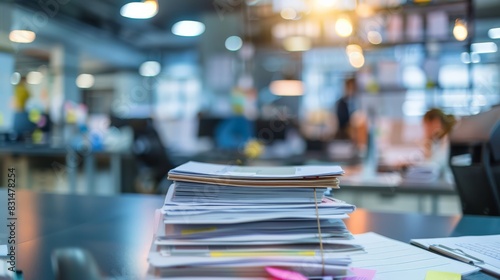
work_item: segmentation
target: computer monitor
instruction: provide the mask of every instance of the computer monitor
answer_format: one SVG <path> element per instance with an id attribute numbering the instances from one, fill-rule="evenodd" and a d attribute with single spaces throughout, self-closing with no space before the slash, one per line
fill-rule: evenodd
<path id="1" fill-rule="evenodd" d="M 267 145 L 272 144 L 277 140 L 285 140 L 286 136 L 286 132 L 290 126 L 290 122 L 288 120 L 272 119 L 259 119 L 255 121 L 255 137 L 262 142 Z"/>
<path id="2" fill-rule="evenodd" d="M 200 119 L 199 117 L 198 132 L 198 137 L 209 137 L 210 139 L 214 139 L 215 137 L 215 132 L 217 127 L 222 120 L 222 118 L 216 117 L 201 117 Z"/>

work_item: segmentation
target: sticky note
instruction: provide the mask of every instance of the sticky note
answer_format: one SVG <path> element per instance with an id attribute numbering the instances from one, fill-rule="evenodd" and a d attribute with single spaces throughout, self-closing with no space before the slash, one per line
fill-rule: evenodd
<path id="1" fill-rule="evenodd" d="M 370 280 L 374 279 L 376 272 L 375 270 L 359 268 L 351 268 L 350 270 L 355 274 L 346 278 L 343 279 L 347 280 Z"/>
<path id="2" fill-rule="evenodd" d="M 308 278 L 297 272 L 271 267 L 265 267 L 266 271 L 273 277 L 280 280 L 308 280 Z"/>
<path id="3" fill-rule="evenodd" d="M 460 280 L 461 278 L 461 274 L 454 273 L 450 272 L 432 271 L 428 271 L 426 275 L 426 276 L 425 280 Z"/>

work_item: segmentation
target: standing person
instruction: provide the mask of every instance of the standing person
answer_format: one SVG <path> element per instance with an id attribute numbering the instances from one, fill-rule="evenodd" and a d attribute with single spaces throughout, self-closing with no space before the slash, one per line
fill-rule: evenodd
<path id="1" fill-rule="evenodd" d="M 336 114 L 338 121 L 338 129 L 336 137 L 338 139 L 351 139 L 351 116 L 354 110 L 353 105 L 354 97 L 356 90 L 356 80 L 353 78 L 349 78 L 345 80 L 344 87 L 344 95 L 337 101 L 335 105 L 336 109 Z"/>

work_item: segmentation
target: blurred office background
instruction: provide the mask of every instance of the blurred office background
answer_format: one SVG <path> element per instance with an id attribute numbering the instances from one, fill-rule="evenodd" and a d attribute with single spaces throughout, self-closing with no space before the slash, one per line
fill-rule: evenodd
<path id="1" fill-rule="evenodd" d="M 438 108 L 458 118 L 484 113 L 500 102 L 500 59 L 497 48 L 500 31 L 500 2 L 495 0 L 190 0 L 179 1 L 77 0 L 4 1 L 0 3 L 0 123 L 1 185 L 5 187 L 7 167 L 16 167 L 19 187 L 43 192 L 113 195 L 130 192 L 163 193 L 168 186 L 165 173 L 174 166 L 192 160 L 231 164 L 287 165 L 298 164 L 341 164 L 352 177 L 345 182 L 356 185 L 356 174 L 370 179 L 369 185 L 393 187 L 404 183 L 406 167 L 424 162 L 419 143 L 423 136 L 422 117 L 429 108 Z M 349 185 L 337 193 L 359 206 L 378 210 L 430 212 L 438 202 L 440 214 L 461 213 L 459 199 L 453 188 L 455 180 L 447 168 L 421 185 L 422 192 L 401 193 L 389 188 L 379 191 L 349 192 Z M 345 94 L 344 80 L 355 77 L 356 91 L 351 106 L 358 110 L 350 117 L 359 134 L 346 139 L 340 136 L 335 102 Z M 452 189 L 436 194 L 443 196 L 437 203 L 434 194 L 427 196 L 425 183 L 433 185 L 444 184 Z"/>

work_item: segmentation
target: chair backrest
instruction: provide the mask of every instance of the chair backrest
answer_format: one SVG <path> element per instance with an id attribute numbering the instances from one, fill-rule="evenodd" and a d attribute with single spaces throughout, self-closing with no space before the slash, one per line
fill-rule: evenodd
<path id="1" fill-rule="evenodd" d="M 490 137 L 490 141 L 489 141 L 492 159 L 494 165 L 499 164 L 500 164 L 500 121 L 498 121 L 493 129 L 491 134 Z"/>
<path id="2" fill-rule="evenodd" d="M 453 132 L 450 138 L 450 158 L 449 163 L 454 176 L 457 190 L 461 201 L 463 214 L 500 216 L 500 118 L 496 118 L 490 122 L 490 128 L 483 128 L 488 130 L 487 137 L 478 138 L 470 137 L 464 137 L 463 131 L 454 134 L 463 136 L 461 137 L 453 138 Z M 462 125 L 465 123 L 473 124 L 478 122 L 471 116 L 457 129 L 472 130 L 469 126 Z M 457 160 L 460 156 L 463 160 Z"/>

